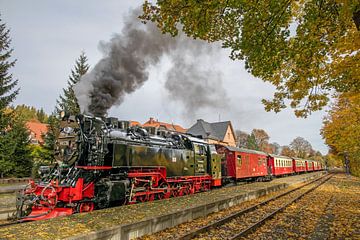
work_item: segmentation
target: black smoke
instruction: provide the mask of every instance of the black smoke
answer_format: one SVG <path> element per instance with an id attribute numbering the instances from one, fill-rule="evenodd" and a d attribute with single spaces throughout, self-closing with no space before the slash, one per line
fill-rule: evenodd
<path id="1" fill-rule="evenodd" d="M 218 47 L 214 48 L 209 44 L 205 42 L 190 39 L 184 36 L 173 37 L 161 33 L 154 24 L 150 23 L 145 24 L 141 23 L 137 16 L 141 14 L 140 10 L 134 10 L 126 20 L 121 34 L 114 35 L 108 43 L 100 42 L 100 48 L 104 56 L 94 67 L 89 73 L 83 76 L 78 84 L 74 88 L 82 111 L 97 116 L 104 116 L 111 107 L 122 103 L 126 94 L 130 94 L 139 88 L 148 80 L 149 74 L 148 70 L 149 66 L 156 65 L 164 55 L 169 56 L 170 61 L 174 64 L 167 74 L 165 86 L 172 100 L 181 102 L 185 108 L 185 112 L 193 113 L 196 107 L 218 107 L 224 103 L 225 92 L 221 85 L 221 75 L 211 66 L 203 66 L 199 59 L 206 59 L 220 49 Z"/>

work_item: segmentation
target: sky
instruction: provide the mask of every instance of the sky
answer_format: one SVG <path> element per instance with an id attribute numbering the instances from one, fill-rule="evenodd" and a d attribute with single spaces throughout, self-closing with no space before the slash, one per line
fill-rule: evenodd
<path id="1" fill-rule="evenodd" d="M 50 1 L 40 0 L 34 1 L 0 0 L 2 20 L 10 30 L 12 41 L 11 46 L 14 50 L 13 57 L 17 59 L 16 65 L 12 70 L 14 77 L 19 80 L 20 92 L 14 104 L 24 104 L 38 108 L 43 108 L 48 114 L 53 111 L 58 97 L 66 86 L 69 74 L 81 52 L 84 51 L 88 58 L 88 62 L 92 67 L 101 59 L 103 55 L 99 48 L 99 41 L 107 42 L 116 34 L 121 32 L 124 24 L 124 19 L 132 9 L 139 7 L 143 1 L 134 0 L 128 1 L 106 0 Z M 111 108 L 108 115 L 127 120 L 135 120 L 143 123 L 152 117 L 161 121 L 179 124 L 187 128 L 200 119 L 210 122 L 230 120 L 234 128 L 250 133 L 253 128 L 263 129 L 270 135 L 270 142 L 276 142 L 282 145 L 288 145 L 294 138 L 301 136 L 310 142 L 314 149 L 326 154 L 327 148 L 320 134 L 320 130 L 325 111 L 315 112 L 306 119 L 296 118 L 291 109 L 286 109 L 279 113 L 266 112 L 261 102 L 262 98 L 271 99 L 274 92 L 274 86 L 252 76 L 244 69 L 243 62 L 229 60 L 229 49 L 222 49 L 214 52 L 209 51 L 208 60 L 201 64 L 211 68 L 216 68 L 220 73 L 217 87 L 225 89 L 223 96 L 216 94 L 214 100 L 221 102 L 226 99 L 227 105 L 199 108 L 194 114 L 187 114 L 183 104 L 172 97 L 164 87 L 166 74 L 169 69 L 169 61 L 166 57 L 162 58 L 158 64 L 149 68 L 149 78 L 142 87 L 133 93 L 126 96 L 122 104 Z"/>

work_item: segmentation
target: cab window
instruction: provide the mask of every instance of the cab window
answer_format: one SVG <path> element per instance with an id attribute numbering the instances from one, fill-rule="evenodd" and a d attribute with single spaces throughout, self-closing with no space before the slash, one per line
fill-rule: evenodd
<path id="1" fill-rule="evenodd" d="M 200 154 L 200 149 L 199 145 L 195 144 L 194 143 L 194 148 L 195 154 Z"/>

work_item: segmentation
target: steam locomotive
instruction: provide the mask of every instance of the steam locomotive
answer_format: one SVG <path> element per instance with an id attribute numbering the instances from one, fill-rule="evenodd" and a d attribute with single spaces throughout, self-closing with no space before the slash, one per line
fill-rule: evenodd
<path id="1" fill-rule="evenodd" d="M 86 212 L 118 205 L 135 203 L 185 195 L 209 190 L 214 186 L 221 186 L 221 164 L 222 154 L 218 154 L 214 146 L 207 143 L 201 139 L 180 134 L 168 134 L 164 136 L 158 136 L 150 135 L 145 129 L 138 127 L 128 127 L 125 121 L 118 121 L 114 118 L 104 119 L 82 115 L 69 116 L 62 112 L 60 126 L 61 130 L 56 142 L 56 149 L 55 153 L 56 165 L 51 171 L 38 182 L 31 181 L 23 191 L 17 195 L 17 209 L 15 218 L 25 220 L 38 220 L 73 214 L 73 213 Z"/>
<path id="2" fill-rule="evenodd" d="M 56 141 L 56 149 L 55 154 L 56 166 L 37 182 L 32 180 L 17 196 L 17 208 L 13 218 L 29 221 L 45 219 L 100 209 L 119 205 L 136 203 L 186 195 L 209 190 L 239 180 L 252 179 L 269 181 L 274 176 L 290 175 L 296 173 L 316 171 L 324 169 L 321 163 L 313 160 L 296 159 L 282 156 L 270 155 L 264 152 L 226 146 L 210 144 L 199 138 L 183 134 L 173 133 L 168 133 L 163 136 L 151 135 L 145 129 L 138 127 L 129 127 L 127 121 L 119 121 L 115 118 L 109 118 L 105 119 L 83 115 L 70 116 L 62 112 L 60 126 L 60 133 Z"/>

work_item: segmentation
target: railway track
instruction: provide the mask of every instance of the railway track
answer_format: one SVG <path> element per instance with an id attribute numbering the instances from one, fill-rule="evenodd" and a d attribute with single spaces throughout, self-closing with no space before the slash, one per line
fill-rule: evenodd
<path id="1" fill-rule="evenodd" d="M 1 223 L 0 221 L 0 228 L 6 227 L 19 224 L 25 222 L 23 221 L 8 221 Z"/>
<path id="2" fill-rule="evenodd" d="M 209 224 L 201 228 L 193 230 L 177 238 L 183 240 L 200 238 L 203 239 L 240 239 L 255 231 L 259 227 L 263 225 L 268 220 L 274 217 L 278 213 L 282 212 L 286 207 L 295 202 L 327 181 L 334 175 L 332 174 L 328 174 L 307 183 L 301 186 L 288 191 L 267 200 L 234 213 Z"/>

